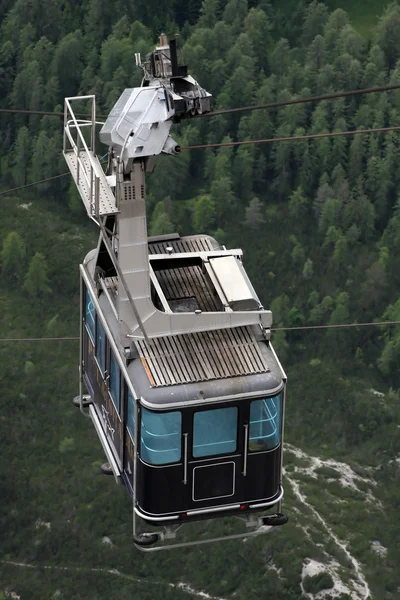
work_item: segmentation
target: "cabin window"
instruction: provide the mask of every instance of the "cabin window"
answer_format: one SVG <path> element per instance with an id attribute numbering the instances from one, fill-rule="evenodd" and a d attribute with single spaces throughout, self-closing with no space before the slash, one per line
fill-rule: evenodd
<path id="1" fill-rule="evenodd" d="M 262 451 L 274 449 L 280 443 L 281 437 L 282 409 L 282 395 L 281 393 L 276 396 L 251 402 L 250 409 L 249 447 L 249 451 Z"/>
<path id="2" fill-rule="evenodd" d="M 110 370 L 109 391 L 115 406 L 118 412 L 120 412 L 120 369 L 118 364 L 112 351 L 110 354 Z"/>
<path id="3" fill-rule="evenodd" d="M 96 320 L 96 347 L 95 352 L 98 363 L 101 371 L 104 375 L 106 368 L 106 338 L 104 329 L 98 317 Z"/>
<path id="4" fill-rule="evenodd" d="M 193 456 L 197 458 L 206 456 L 223 454 L 235 452 L 237 448 L 237 431 L 238 411 L 238 407 L 231 407 L 197 412 L 194 415 L 193 446 Z"/>
<path id="5" fill-rule="evenodd" d="M 129 390 L 128 392 L 128 396 L 127 417 L 127 427 L 129 432 L 130 432 L 132 439 L 134 439 L 135 427 L 134 428 L 135 407 L 135 403 L 134 398 L 131 392 Z"/>
<path id="6" fill-rule="evenodd" d="M 141 419 L 141 440 L 140 453 L 143 460 L 150 464 L 157 465 L 161 465 L 180 461 L 181 457 L 182 421 L 181 413 L 177 411 L 172 412 L 160 413 L 152 412 L 143 408 Z"/>
<path id="7" fill-rule="evenodd" d="M 93 301 L 91 295 L 86 287 L 85 294 L 85 319 L 86 327 L 93 342 L 95 338 L 95 309 Z"/>

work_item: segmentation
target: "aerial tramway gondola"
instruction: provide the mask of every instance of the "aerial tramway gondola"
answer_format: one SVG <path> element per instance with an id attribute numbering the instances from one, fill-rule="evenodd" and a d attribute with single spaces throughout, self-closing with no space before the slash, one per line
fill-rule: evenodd
<path id="1" fill-rule="evenodd" d="M 141 88 L 125 89 L 100 131 L 100 140 L 109 146 L 109 175 L 105 174 L 95 154 L 95 98 L 91 96 L 65 99 L 64 154 L 89 216 L 101 227 L 97 248 L 88 253 L 81 267 L 81 337 L 79 405 L 87 407 L 115 478 L 126 486 L 133 498 L 133 538 L 139 548 L 152 550 L 182 545 L 169 542 L 183 523 L 229 516 L 245 517 L 254 530 L 225 537 L 238 537 L 263 532 L 262 525 L 281 525 L 288 520 L 281 512 L 283 423 L 287 378 L 270 342 L 271 312 L 263 309 L 243 267 L 241 249 L 228 250 L 206 234 L 182 237 L 176 234 L 147 237 L 145 198 L 145 173 L 154 170 L 156 156 L 161 153 L 176 154 L 181 149 L 168 134 L 173 121 L 211 111 L 211 96 L 177 63 L 175 41 L 161 37 L 160 46 L 148 56 Z M 77 119 L 72 106 L 84 99 L 92 104 L 92 120 Z"/>

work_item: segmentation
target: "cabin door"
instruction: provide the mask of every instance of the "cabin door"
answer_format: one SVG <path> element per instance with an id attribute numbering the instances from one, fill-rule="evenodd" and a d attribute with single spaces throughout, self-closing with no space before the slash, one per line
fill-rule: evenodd
<path id="1" fill-rule="evenodd" d="M 240 411 L 239 406 L 231 405 L 214 408 L 204 407 L 193 412 L 191 422 L 192 428 L 183 433 L 184 478 L 188 491 L 188 504 L 191 510 L 236 503 L 242 494 L 243 476 L 243 452 L 245 432 L 240 423 Z"/>

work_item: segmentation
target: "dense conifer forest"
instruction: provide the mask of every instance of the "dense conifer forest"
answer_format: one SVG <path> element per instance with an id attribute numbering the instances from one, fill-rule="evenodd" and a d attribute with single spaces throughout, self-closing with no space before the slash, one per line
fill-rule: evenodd
<path id="1" fill-rule="evenodd" d="M 272 340 L 289 376 L 285 497 L 290 523 L 269 537 L 149 557 L 132 550 L 130 502 L 126 492 L 98 474 L 103 452 L 91 426 L 70 403 L 77 390 L 78 341 L 4 342 L 5 338 L 78 336 L 79 298 L 78 264 L 96 243 L 96 227 L 88 221 L 69 175 L 7 194 L 2 192 L 67 172 L 62 153 L 62 119 L 49 115 L 0 113 L 0 440 L 0 598 L 47 599 L 188 598 L 203 590 L 214 598 L 299 600 L 324 598 L 394 600 L 400 597 L 400 391 L 400 326 L 353 327 L 344 329 L 276 331 Z M 96 94 L 99 114 L 107 114 L 125 87 L 141 85 L 133 54 L 152 51 L 159 33 L 176 34 L 180 55 L 191 73 L 213 95 L 215 110 L 396 83 L 400 83 L 400 5 L 395 2 L 279 0 L 116 0 L 1 0 L 0 5 L 0 109 L 61 112 L 65 96 Z M 284 328 L 400 320 L 400 197 L 400 138 L 397 132 L 187 151 L 176 157 L 162 157 L 148 183 L 148 225 L 150 234 L 206 232 L 230 247 L 243 247 L 246 268 L 264 306 L 273 310 L 275 327 Z M 302 135 L 400 125 L 400 90 L 383 93 L 191 120 L 175 126 L 173 135 L 183 145 Z M 108 151 L 98 143 L 99 157 Z"/>

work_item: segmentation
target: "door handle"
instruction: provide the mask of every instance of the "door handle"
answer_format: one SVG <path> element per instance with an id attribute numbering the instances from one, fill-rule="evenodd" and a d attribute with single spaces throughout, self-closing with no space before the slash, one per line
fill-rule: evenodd
<path id="1" fill-rule="evenodd" d="M 243 464 L 243 468 L 242 475 L 245 476 L 247 475 L 247 466 L 248 446 L 248 438 L 249 432 L 248 428 L 249 428 L 248 424 L 246 424 L 242 427 L 244 427 L 244 434 L 245 432 L 244 439 L 244 445 Z"/>
<path id="2" fill-rule="evenodd" d="M 183 435 L 184 441 L 184 447 L 183 468 L 183 481 L 184 485 L 187 485 L 187 475 L 188 459 L 187 454 L 188 450 L 187 445 L 188 447 L 188 433 L 184 433 Z"/>

